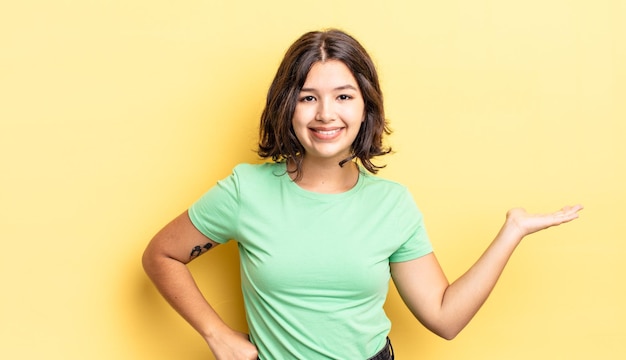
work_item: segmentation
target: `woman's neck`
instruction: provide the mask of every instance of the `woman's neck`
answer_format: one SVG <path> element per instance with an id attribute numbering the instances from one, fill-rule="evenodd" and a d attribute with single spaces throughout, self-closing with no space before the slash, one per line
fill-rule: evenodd
<path id="1" fill-rule="evenodd" d="M 341 166 L 335 161 L 318 162 L 314 161 L 309 161 L 305 158 L 302 163 L 301 176 L 295 183 L 302 188 L 309 191 L 321 193 L 340 193 L 345 192 L 351 189 L 357 184 L 359 176 L 359 170 L 357 164 L 351 161 Z M 295 170 L 295 164 L 289 161 L 287 164 L 289 172 Z M 297 173 L 292 173 L 292 179 L 295 179 Z"/>

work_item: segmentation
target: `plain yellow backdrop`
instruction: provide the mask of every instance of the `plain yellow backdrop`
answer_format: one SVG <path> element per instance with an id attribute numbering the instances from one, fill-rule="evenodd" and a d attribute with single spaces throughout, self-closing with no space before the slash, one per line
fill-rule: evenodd
<path id="1" fill-rule="evenodd" d="M 379 160 L 388 166 L 380 175 L 407 184 L 423 212 L 437 254 L 451 281 L 467 269 L 494 237 L 508 208 L 521 205 L 532 211 L 550 211 L 578 201 L 587 207 L 578 221 L 531 236 L 521 245 L 484 308 L 458 338 L 449 342 L 434 337 L 412 318 L 392 288 L 386 308 L 393 322 L 392 336 L 399 359 L 617 359 L 626 357 L 625 220 L 626 182 L 626 4 L 620 0 L 437 1 L 312 1 L 63 1 L 24 0 L 0 5 L 0 234 L 0 359 L 212 359 L 202 339 L 163 302 L 140 268 L 140 254 L 152 235 L 240 162 L 256 162 L 257 123 L 268 85 L 287 46 L 305 31 L 335 26 L 354 34 L 370 52 L 379 68 L 393 134 L 388 140 L 396 153 Z M 205 294 L 230 325 L 245 331 L 235 244 L 220 247 L 191 265 Z"/>

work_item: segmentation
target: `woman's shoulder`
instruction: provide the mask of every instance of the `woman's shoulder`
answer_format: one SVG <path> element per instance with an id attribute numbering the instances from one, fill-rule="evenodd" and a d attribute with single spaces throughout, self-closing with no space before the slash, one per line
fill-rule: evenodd
<path id="1" fill-rule="evenodd" d="M 265 162 L 261 163 L 240 163 L 235 166 L 233 170 L 234 173 L 243 174 L 259 174 L 274 173 L 280 175 L 282 171 L 283 173 L 285 168 L 284 163 L 276 162 Z"/>
<path id="2" fill-rule="evenodd" d="M 264 180 L 274 180 L 282 175 L 286 174 L 284 163 L 268 162 L 262 163 L 240 163 L 235 166 L 233 170 L 233 176 L 238 179 L 239 182 L 248 182 L 257 183 Z"/>
<path id="3" fill-rule="evenodd" d="M 364 183 L 371 187 L 375 187 L 379 189 L 383 188 L 392 191 L 404 192 L 408 191 L 407 187 L 403 184 L 394 180 L 393 180 L 376 175 L 370 173 L 362 169 L 360 174 L 363 178 Z"/>
<path id="4" fill-rule="evenodd" d="M 390 179 L 367 173 L 364 176 L 363 197 L 367 199 L 371 203 L 375 203 L 381 211 L 391 213 L 398 213 L 415 214 L 415 210 L 420 215 L 420 211 L 413 195 L 409 187 L 403 183 Z"/>

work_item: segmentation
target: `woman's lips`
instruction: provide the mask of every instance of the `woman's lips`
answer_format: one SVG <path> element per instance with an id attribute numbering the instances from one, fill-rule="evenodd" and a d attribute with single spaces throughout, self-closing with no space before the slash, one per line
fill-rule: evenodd
<path id="1" fill-rule="evenodd" d="M 339 135 L 343 128 L 324 129 L 314 128 L 310 128 L 311 131 L 315 137 L 323 140 L 327 140 L 332 139 Z"/>

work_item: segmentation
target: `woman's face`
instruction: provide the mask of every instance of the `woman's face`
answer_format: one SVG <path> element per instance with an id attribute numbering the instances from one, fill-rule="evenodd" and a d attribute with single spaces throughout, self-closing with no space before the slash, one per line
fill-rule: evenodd
<path id="1" fill-rule="evenodd" d="M 336 160 L 337 163 L 350 156 L 352 145 L 365 118 L 364 101 L 357 82 L 349 69 L 343 62 L 336 60 L 330 60 L 323 62 L 317 62 L 313 64 L 298 97 L 292 122 L 293 128 L 298 139 L 305 150 L 304 158 L 308 160 Z"/>

